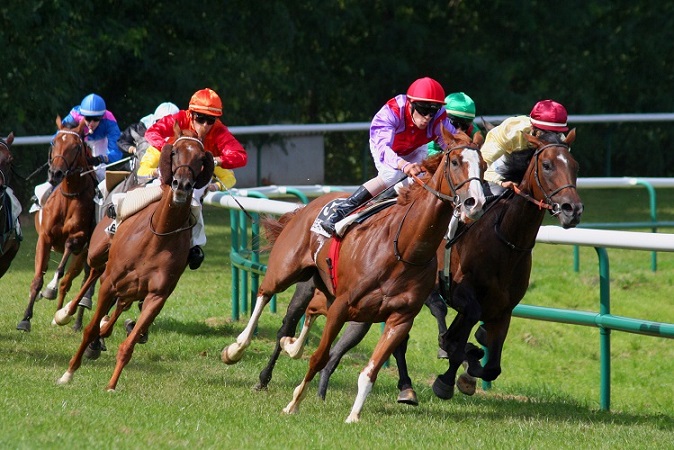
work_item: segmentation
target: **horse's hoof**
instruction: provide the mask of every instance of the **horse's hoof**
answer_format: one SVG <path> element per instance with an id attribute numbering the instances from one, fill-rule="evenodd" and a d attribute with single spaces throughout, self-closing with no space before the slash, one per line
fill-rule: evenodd
<path id="1" fill-rule="evenodd" d="M 229 346 L 224 348 L 221 354 L 221 359 L 225 364 L 232 365 L 237 363 L 241 360 L 243 353 L 235 354 L 234 356 L 230 356 L 228 351 L 231 346 Z"/>
<path id="2" fill-rule="evenodd" d="M 454 392 L 454 384 L 449 385 L 442 381 L 440 377 L 437 377 L 432 387 L 434 394 L 439 398 L 446 400 L 452 399 Z"/>
<path id="3" fill-rule="evenodd" d="M 92 299 L 88 297 L 83 297 L 78 304 L 78 305 L 87 309 L 90 310 L 92 309 Z"/>
<path id="4" fill-rule="evenodd" d="M 16 329 L 20 331 L 29 332 L 31 331 L 31 325 L 30 321 L 26 320 L 21 320 L 23 321 L 19 322 Z"/>
<path id="5" fill-rule="evenodd" d="M 49 287 L 47 287 L 41 292 L 41 296 L 49 300 L 53 300 L 56 299 L 57 295 L 57 290 Z"/>
<path id="6" fill-rule="evenodd" d="M 257 391 L 267 391 L 268 389 L 267 385 L 260 382 L 258 382 L 254 388 Z"/>
<path id="7" fill-rule="evenodd" d="M 55 313 L 54 318 L 52 324 L 58 325 L 62 326 L 67 324 L 72 320 L 73 316 L 69 315 L 68 316 L 67 308 L 62 308 Z"/>
<path id="8" fill-rule="evenodd" d="M 87 359 L 94 360 L 98 359 L 100 357 L 101 353 L 101 349 L 100 342 L 97 346 L 95 342 L 94 342 L 90 344 L 89 344 L 85 350 L 84 355 Z"/>
<path id="9" fill-rule="evenodd" d="M 473 377 L 464 372 L 459 376 L 457 380 L 456 385 L 459 391 L 465 395 L 471 396 L 475 393 L 476 389 L 477 382 L 476 378 Z"/>
<path id="10" fill-rule="evenodd" d="M 437 358 L 440 359 L 448 359 L 448 355 L 446 351 L 444 349 L 440 348 L 438 349 Z"/>
<path id="11" fill-rule="evenodd" d="M 68 371 L 66 372 L 65 372 L 63 376 L 57 380 L 57 385 L 63 385 L 67 384 L 71 382 L 73 378 L 73 374 Z"/>
<path id="12" fill-rule="evenodd" d="M 414 406 L 418 406 L 419 402 L 416 393 L 413 388 L 406 388 L 399 393 L 397 400 L 398 403 L 406 404 Z"/>

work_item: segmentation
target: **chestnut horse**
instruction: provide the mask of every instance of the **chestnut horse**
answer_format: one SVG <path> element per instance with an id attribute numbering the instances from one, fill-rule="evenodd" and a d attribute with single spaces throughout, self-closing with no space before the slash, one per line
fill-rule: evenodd
<path id="1" fill-rule="evenodd" d="M 143 307 L 135 327 L 119 347 L 115 369 L 107 387 L 107 391 L 114 391 L 123 369 L 130 360 L 139 336 L 147 330 L 162 309 L 167 299 L 175 288 L 187 265 L 192 228 L 197 220 L 191 211 L 191 202 L 193 191 L 206 185 L 213 175 L 214 161 L 211 153 L 205 151 L 202 142 L 189 131 L 182 133 L 179 128 L 174 128 L 176 141 L 161 148 L 160 167 L 162 198 L 121 222 L 110 244 L 95 311 L 84 331 L 82 341 L 67 370 L 59 380 L 58 385 L 71 382 L 74 372 L 80 367 L 82 358 L 88 346 L 100 337 L 110 336 L 114 324 L 122 312 L 135 301 L 143 300 Z M 76 305 L 72 301 L 67 307 L 57 311 L 54 320 L 58 323 L 64 322 L 75 313 Z M 116 302 L 116 307 L 112 317 L 101 328 L 101 321 Z M 96 228 L 104 227 L 102 221 Z"/>
<path id="2" fill-rule="evenodd" d="M 448 399 L 452 397 L 458 368 L 467 360 L 469 369 L 455 383 L 464 394 L 471 395 L 475 390 L 475 377 L 492 382 L 501 372 L 500 361 L 513 310 L 527 292 L 532 265 L 532 249 L 546 210 L 558 219 L 563 228 L 575 227 L 580 221 L 583 205 L 576 189 L 578 165 L 568 149 L 575 139 L 575 129 L 563 140 L 555 133 L 545 133 L 539 138 L 526 135 L 534 150 L 513 153 L 500 171 L 505 180 L 519 183 L 518 190 L 506 192 L 486 207 L 483 216 L 477 221 L 460 228 L 450 250 L 450 286 L 447 296 L 449 305 L 459 313 L 441 339 L 441 344 L 449 356 L 449 369 L 434 382 L 433 391 L 439 398 Z M 367 332 L 366 324 L 352 323 L 331 351 L 330 360 L 321 374 L 319 394 L 324 397 L 330 375 L 345 352 L 357 344 Z M 467 341 L 471 331 L 478 321 L 484 322 L 475 335 L 479 343 L 487 348 L 488 359 L 484 367 L 479 363 L 485 352 Z M 403 350 L 395 353 L 400 376 L 399 389 L 406 379 L 411 387 Z M 443 261 L 445 256 L 439 254 L 438 259 Z M 444 291 L 439 285 L 435 291 Z"/>
<path id="3" fill-rule="evenodd" d="M 317 285 L 332 300 L 320 344 L 310 360 L 308 371 L 302 383 L 295 389 L 293 399 L 283 411 L 290 414 L 297 412 L 308 384 L 327 361 L 329 348 L 346 321 L 385 322 L 385 329 L 368 365 L 359 376 L 357 397 L 347 422 L 358 421 L 362 407 L 382 365 L 394 349 L 407 335 L 433 285 L 436 269 L 435 251 L 447 230 L 455 204 L 462 204 L 462 214 L 474 218 L 479 217 L 485 200 L 480 178 L 486 165 L 465 134 L 444 134 L 449 150 L 423 163 L 429 174 L 419 180 L 420 184 L 405 189 L 395 205 L 380 212 L 364 223 L 356 225 L 341 239 L 328 239 L 309 230 L 321 210 L 339 195 L 323 195 L 303 208 L 282 216 L 278 222 L 269 221 L 267 229 L 273 246 L 270 253 L 267 272 L 258 291 L 257 302 L 247 326 L 234 343 L 222 350 L 223 362 L 231 364 L 239 361 L 250 342 L 263 308 L 274 294 L 283 291 L 295 283 L 313 278 Z M 333 244 L 340 246 L 338 259 Z"/>
<path id="4" fill-rule="evenodd" d="M 17 326 L 17 330 L 30 332 L 34 304 L 39 294 L 49 299 L 55 296 L 40 294 L 43 284 L 43 277 L 47 270 L 50 254 L 52 250 L 63 254 L 54 278 L 50 285 L 59 287 L 57 309 L 62 307 L 63 301 L 72 284 L 73 279 L 81 273 L 86 259 L 86 249 L 95 224 L 94 212 L 95 208 L 94 197 L 97 182 L 93 173 L 82 174 L 90 168 L 88 161 L 90 151 L 84 141 L 83 130 L 85 124 L 82 120 L 76 127 L 71 129 L 62 125 L 61 118 L 57 116 L 56 123 L 58 130 L 52 141 L 48 162 L 48 181 L 55 188 L 42 208 L 35 216 L 35 226 L 38 236 L 35 257 L 35 274 L 30 287 L 29 302 L 23 318 Z M 75 258 L 64 272 L 69 259 L 73 254 Z"/>
<path id="5" fill-rule="evenodd" d="M 10 266 L 20 247 L 21 237 L 17 231 L 15 220 L 13 216 L 12 209 L 11 199 L 7 192 L 9 185 L 13 159 L 10 148 L 14 140 L 14 134 L 10 133 L 6 138 L 0 140 L 0 278 L 6 273 Z"/>

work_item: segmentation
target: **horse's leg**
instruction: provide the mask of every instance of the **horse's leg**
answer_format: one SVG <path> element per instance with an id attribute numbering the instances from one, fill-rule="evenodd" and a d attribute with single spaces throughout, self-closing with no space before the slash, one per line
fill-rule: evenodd
<path id="1" fill-rule="evenodd" d="M 297 338 L 290 336 L 285 336 L 281 338 L 280 343 L 282 350 L 286 352 L 291 359 L 299 359 L 302 355 L 305 344 L 311 327 L 318 316 L 313 314 L 306 314 L 304 323 L 299 335 Z"/>
<path id="2" fill-rule="evenodd" d="M 438 358 L 446 359 L 448 356 L 446 352 L 442 347 L 441 342 L 442 336 L 447 332 L 446 318 L 448 311 L 447 304 L 436 288 L 434 289 L 425 302 L 425 304 L 429 309 L 431 313 L 436 319 L 438 327 L 438 342 L 439 340 Z"/>
<path id="3" fill-rule="evenodd" d="M 76 311 L 80 300 L 90 287 L 94 285 L 98 279 L 102 275 L 102 271 L 94 268 L 90 269 L 89 276 L 88 276 L 77 295 L 63 308 L 59 309 L 55 314 L 53 323 L 60 325 L 64 325 L 70 322 Z"/>
<path id="4" fill-rule="evenodd" d="M 364 403 L 374 384 L 377 378 L 378 373 L 384 363 L 390 356 L 395 348 L 399 346 L 408 336 L 413 323 L 414 316 L 405 318 L 397 314 L 392 314 L 387 320 L 381 336 L 367 365 L 360 374 L 358 378 L 358 392 L 351 411 L 346 420 L 347 423 L 358 422 Z"/>
<path id="5" fill-rule="evenodd" d="M 329 358 L 329 351 L 332 344 L 346 321 L 348 310 L 348 306 L 345 302 L 339 303 L 337 299 L 328 311 L 326 324 L 323 331 L 318 347 L 310 359 L 308 370 L 301 384 L 294 389 L 292 401 L 282 410 L 287 414 L 293 414 L 298 412 L 300 403 L 306 394 L 306 388 L 317 373 L 324 368 Z"/>
<path id="6" fill-rule="evenodd" d="M 36 243 L 35 266 L 35 274 L 31 284 L 29 296 L 29 302 L 24 314 L 23 319 L 17 324 L 17 330 L 21 331 L 30 332 L 31 328 L 30 320 L 32 320 L 34 304 L 38 296 L 43 284 L 43 278 L 48 266 L 51 244 L 43 235 L 39 235 L 37 245 Z"/>
<path id="7" fill-rule="evenodd" d="M 57 268 L 55 272 L 54 277 L 47 285 L 44 289 L 41 294 L 42 297 L 47 299 L 52 300 L 57 298 L 59 282 L 63 276 L 65 272 L 65 268 L 70 257 L 71 253 L 70 249 L 67 245 Z M 61 308 L 63 304 L 58 304 L 57 309 Z"/>
<path id="8" fill-rule="evenodd" d="M 370 329 L 372 324 L 370 323 L 349 322 L 340 337 L 330 350 L 329 355 L 329 359 L 325 367 L 321 370 L 318 390 L 318 394 L 324 401 L 325 399 L 330 377 L 333 374 L 341 359 L 347 352 L 361 342 Z"/>
<path id="9" fill-rule="evenodd" d="M 282 325 L 277 334 L 276 343 L 268 364 L 260 373 L 259 378 L 259 382 L 254 389 L 261 390 L 266 389 L 272 377 L 272 373 L 281 351 L 280 341 L 283 337 L 294 335 L 298 324 L 314 294 L 315 290 L 315 286 L 312 281 L 302 282 L 297 284 L 295 292 L 288 306 L 286 314 L 283 319 Z"/>
<path id="10" fill-rule="evenodd" d="M 86 249 L 78 254 L 74 255 L 74 258 L 61 277 L 59 286 L 57 310 L 62 308 L 64 300 L 72 285 L 73 280 L 82 272 L 86 261 Z"/>
<path id="11" fill-rule="evenodd" d="M 406 357 L 407 345 L 409 341 L 409 335 L 393 350 L 393 355 L 396 360 L 399 376 L 398 386 L 399 392 L 397 402 L 414 406 L 418 406 L 419 402 L 416 393 L 413 388 L 411 379 L 407 368 Z"/>
<path id="12" fill-rule="evenodd" d="M 270 300 L 272 295 L 268 294 L 262 294 L 261 288 L 258 293 L 257 302 L 246 327 L 239 335 L 236 341 L 223 349 L 221 353 L 221 358 L 224 363 L 229 364 L 235 364 L 241 359 L 246 348 L 249 346 L 258 322 L 264 308 Z"/>
<path id="13" fill-rule="evenodd" d="M 150 295 L 144 299 L 144 305 L 136 324 L 131 332 L 124 341 L 120 344 L 117 356 L 117 362 L 112 376 L 107 386 L 107 391 L 115 391 L 120 376 L 123 369 L 131 359 L 135 345 L 142 333 L 146 331 L 163 308 L 166 298 L 155 295 Z"/>
<path id="14" fill-rule="evenodd" d="M 480 378 L 486 381 L 493 381 L 500 375 L 501 371 L 500 363 L 503 347 L 509 328 L 511 317 L 510 313 L 506 313 L 500 320 L 490 322 L 483 325 L 486 332 L 484 336 L 487 349 L 487 362 L 483 368 L 480 361 L 481 357 L 479 352 L 468 352 L 467 357 L 469 367 L 467 373 L 472 376 Z"/>
<path id="15" fill-rule="evenodd" d="M 88 348 L 100 335 L 100 325 L 101 321 L 114 302 L 114 298 L 109 286 L 103 290 L 103 285 L 100 291 L 96 309 L 89 323 L 83 332 L 82 342 L 74 355 L 71 359 L 67 370 L 57 382 L 59 384 L 66 384 L 71 382 L 75 371 L 80 367 L 83 355 Z"/>

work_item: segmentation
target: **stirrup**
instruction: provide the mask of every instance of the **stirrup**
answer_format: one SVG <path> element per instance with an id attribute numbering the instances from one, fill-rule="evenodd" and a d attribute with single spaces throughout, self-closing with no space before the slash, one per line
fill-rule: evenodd
<path id="1" fill-rule="evenodd" d="M 116 213 L 115 206 L 113 203 L 110 203 L 106 209 L 106 216 L 112 219 L 116 219 L 117 215 Z"/>

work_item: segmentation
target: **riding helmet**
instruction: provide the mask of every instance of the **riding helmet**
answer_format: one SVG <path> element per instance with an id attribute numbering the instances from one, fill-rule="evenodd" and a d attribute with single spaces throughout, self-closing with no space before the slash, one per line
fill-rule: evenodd
<path id="1" fill-rule="evenodd" d="M 92 116 L 90 117 L 102 116 L 106 113 L 106 104 L 102 97 L 96 94 L 92 93 L 83 98 L 80 107 L 80 113 L 84 116 Z"/>
<path id="2" fill-rule="evenodd" d="M 220 98 L 216 92 L 208 88 L 206 88 L 196 92 L 189 101 L 189 110 L 195 112 L 217 117 L 222 116 L 222 110 L 223 106 Z"/>
<path id="3" fill-rule="evenodd" d="M 445 92 L 440 83 L 433 79 L 428 77 L 424 77 L 416 80 L 410 85 L 407 91 L 407 96 L 410 102 L 425 102 L 445 104 Z"/>
<path id="4" fill-rule="evenodd" d="M 547 100 L 543 100 L 536 103 L 531 112 L 530 116 L 531 124 L 537 128 L 549 131 L 558 132 L 564 132 L 568 131 L 567 120 L 567 112 L 564 106 L 557 102 L 549 99 Z"/>
<path id="5" fill-rule="evenodd" d="M 457 92 L 449 95 L 445 98 L 446 106 L 445 106 L 447 113 L 451 116 L 462 119 L 467 119 L 471 120 L 475 118 L 476 109 L 474 101 L 466 94 L 462 92 Z"/>

